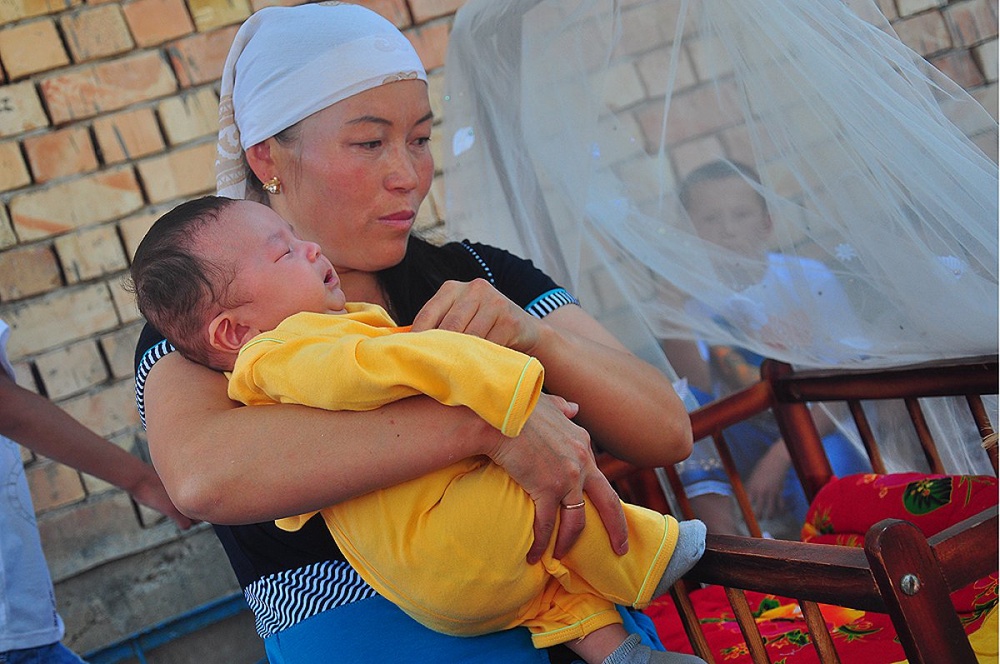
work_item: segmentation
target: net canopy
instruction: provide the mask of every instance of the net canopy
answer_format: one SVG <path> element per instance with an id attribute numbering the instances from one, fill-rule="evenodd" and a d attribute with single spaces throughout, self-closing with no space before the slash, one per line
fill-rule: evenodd
<path id="1" fill-rule="evenodd" d="M 967 93 L 902 43 L 872 0 L 470 0 L 456 15 L 447 58 L 444 139 L 448 232 L 501 246 L 529 258 L 581 299 L 584 306 L 636 353 L 671 374 L 687 372 L 686 348 L 729 346 L 805 368 L 885 367 L 998 352 L 998 237 L 997 122 Z M 987 471 L 989 464 L 979 444 L 949 443 L 941 455 L 950 472 Z M 928 403 L 930 423 L 944 442 L 958 440 L 950 399 Z M 888 456 L 890 465 L 913 466 L 913 443 L 901 435 Z M 891 413 L 879 414 L 882 428 L 896 426 Z"/>

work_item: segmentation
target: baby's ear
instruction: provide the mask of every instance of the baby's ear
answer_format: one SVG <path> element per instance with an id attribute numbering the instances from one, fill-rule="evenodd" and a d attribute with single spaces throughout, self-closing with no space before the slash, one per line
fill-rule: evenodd
<path id="1" fill-rule="evenodd" d="M 208 326 L 209 342 L 211 346 L 217 350 L 228 353 L 237 353 L 245 343 L 259 332 L 247 325 L 241 323 L 236 319 L 231 311 L 224 311 L 215 317 Z"/>

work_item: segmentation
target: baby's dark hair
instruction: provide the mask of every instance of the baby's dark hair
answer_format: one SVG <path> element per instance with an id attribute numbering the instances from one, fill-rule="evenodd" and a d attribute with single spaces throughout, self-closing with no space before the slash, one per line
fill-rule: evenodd
<path id="1" fill-rule="evenodd" d="M 152 226 L 139 245 L 132 262 L 127 290 L 134 292 L 139 311 L 184 357 L 210 367 L 219 368 L 215 351 L 208 342 L 205 330 L 218 305 L 229 306 L 227 290 L 234 277 L 234 266 L 220 264 L 199 256 L 195 250 L 199 237 L 235 200 L 216 196 L 206 196 L 179 205 L 159 218 Z"/>
<path id="2" fill-rule="evenodd" d="M 682 206 L 687 209 L 691 201 L 692 190 L 695 185 L 706 182 L 715 181 L 736 177 L 742 177 L 754 184 L 760 184 L 761 180 L 755 169 L 745 163 L 737 161 L 720 159 L 705 164 L 699 167 L 686 176 L 679 187 L 678 194 Z M 760 193 L 755 191 L 762 205 L 766 207 L 766 201 Z"/>

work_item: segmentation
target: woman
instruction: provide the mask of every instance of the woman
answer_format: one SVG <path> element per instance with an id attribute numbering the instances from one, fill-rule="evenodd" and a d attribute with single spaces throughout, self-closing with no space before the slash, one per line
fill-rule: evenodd
<path id="1" fill-rule="evenodd" d="M 248 19 L 236 37 L 223 73 L 218 173 L 220 194 L 262 200 L 288 220 L 302 238 L 317 242 L 336 265 L 347 298 L 383 304 L 401 324 L 412 321 L 415 330 L 441 328 L 473 334 L 536 356 L 546 368 L 549 395 L 540 401 L 519 438 L 505 439 L 466 409 L 443 407 L 419 396 L 367 413 L 335 413 L 285 405 L 259 409 L 238 408 L 226 396 L 226 377 L 183 360 L 151 329 L 145 330 L 137 351 L 137 386 L 153 459 L 171 496 L 186 513 L 219 525 L 217 529 L 256 616 L 271 662 L 374 661 L 404 657 L 409 661 L 545 662 L 548 655 L 533 650 L 524 629 L 465 640 L 446 637 L 420 627 L 364 584 L 343 560 L 319 520 L 295 534 L 280 533 L 269 520 L 319 508 L 444 467 L 459 458 L 485 454 L 509 472 L 536 501 L 535 539 L 527 558 L 536 561 L 557 527 L 555 552 L 564 554 L 585 525 L 576 513 L 558 508 L 588 499 L 596 505 L 615 548 L 623 552 L 628 542 L 617 498 L 593 462 L 591 436 L 609 451 L 632 462 L 661 465 L 682 459 L 690 452 L 690 429 L 683 407 L 664 376 L 631 354 L 577 305 L 575 299 L 527 262 L 490 247 L 457 243 L 438 249 L 409 236 L 416 212 L 429 187 L 434 170 L 429 148 L 432 119 L 423 69 L 409 42 L 388 22 L 361 7 L 337 4 L 264 9 Z M 242 440 L 237 449 L 222 440 Z"/>

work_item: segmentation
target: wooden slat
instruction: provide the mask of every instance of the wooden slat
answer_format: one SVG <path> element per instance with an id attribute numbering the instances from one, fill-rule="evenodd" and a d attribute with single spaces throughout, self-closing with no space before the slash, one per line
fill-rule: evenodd
<path id="1" fill-rule="evenodd" d="M 762 532 L 753 511 L 749 498 L 723 435 L 720 431 L 719 433 L 713 435 L 713 441 L 717 452 L 733 491 L 733 494 L 751 536 L 757 538 L 762 537 Z"/>
<path id="2" fill-rule="evenodd" d="M 942 474 L 946 472 L 929 428 L 918 400 L 914 398 L 905 398 L 904 402 L 927 461 L 932 473 Z"/>
<path id="3" fill-rule="evenodd" d="M 874 472 L 878 474 L 886 474 L 886 468 L 868 419 L 859 400 L 851 399 L 848 403 L 849 408 Z"/>
<path id="4" fill-rule="evenodd" d="M 840 664 L 840 659 L 835 647 L 824 618 L 817 603 L 808 601 L 800 601 L 799 604 L 813 644 L 821 664 Z"/>
<path id="5" fill-rule="evenodd" d="M 766 651 L 765 643 L 757 625 L 744 592 L 742 590 L 726 587 L 725 591 L 734 612 L 734 616 L 744 637 L 753 664 L 770 664 L 770 659 Z"/>
<path id="6" fill-rule="evenodd" d="M 686 634 L 694 650 L 695 654 L 705 660 L 707 664 L 715 664 L 713 656 L 701 625 L 683 583 L 675 583 L 670 592 L 676 607 Z"/>

